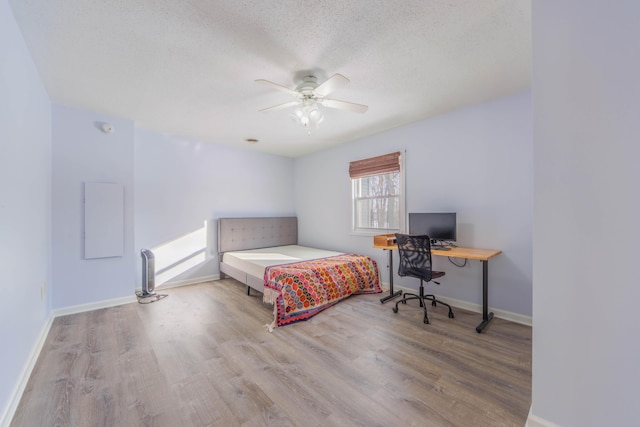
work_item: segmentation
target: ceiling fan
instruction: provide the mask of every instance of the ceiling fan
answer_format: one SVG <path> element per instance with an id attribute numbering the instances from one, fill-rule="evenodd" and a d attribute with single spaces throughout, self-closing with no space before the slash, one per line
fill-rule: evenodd
<path id="1" fill-rule="evenodd" d="M 295 97 L 296 100 L 277 105 L 260 110 L 260 112 L 267 112 L 294 107 L 298 107 L 292 115 L 298 123 L 307 128 L 309 133 L 319 125 L 324 119 L 320 106 L 360 113 L 364 113 L 368 110 L 368 106 L 360 104 L 327 98 L 327 96 L 339 88 L 349 83 L 349 79 L 339 73 L 334 75 L 319 85 L 317 79 L 314 75 L 307 76 L 293 89 L 284 86 L 267 80 L 262 79 L 254 80 L 258 83 L 266 85 L 287 93 Z"/>

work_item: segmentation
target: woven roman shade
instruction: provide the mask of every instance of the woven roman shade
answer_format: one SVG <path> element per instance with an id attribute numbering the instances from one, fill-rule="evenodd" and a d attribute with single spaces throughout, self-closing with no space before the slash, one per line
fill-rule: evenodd
<path id="1" fill-rule="evenodd" d="M 360 178 L 362 177 L 400 171 L 400 163 L 399 159 L 401 152 L 395 152 L 375 157 L 350 162 L 349 171 L 350 178 Z"/>

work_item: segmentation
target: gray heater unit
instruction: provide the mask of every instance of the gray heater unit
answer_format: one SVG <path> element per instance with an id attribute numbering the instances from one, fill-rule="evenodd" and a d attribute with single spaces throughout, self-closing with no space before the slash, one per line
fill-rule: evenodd
<path id="1" fill-rule="evenodd" d="M 142 298 L 150 297 L 157 295 L 154 291 L 155 287 L 155 257 L 152 251 L 145 249 L 141 249 L 142 265 L 142 289 L 137 295 Z"/>

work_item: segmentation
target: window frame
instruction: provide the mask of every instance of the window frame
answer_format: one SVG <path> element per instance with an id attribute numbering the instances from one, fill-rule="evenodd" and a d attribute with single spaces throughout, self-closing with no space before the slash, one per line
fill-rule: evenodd
<path id="1" fill-rule="evenodd" d="M 372 173 L 362 176 L 355 177 L 350 177 L 351 185 L 351 222 L 350 229 L 352 235 L 370 236 L 400 232 L 404 232 L 406 223 L 405 182 L 405 176 L 404 153 L 399 153 L 398 160 L 398 171 L 383 171 L 379 173 Z M 384 175 L 396 172 L 399 174 L 398 185 L 398 216 L 399 228 L 373 228 L 357 227 L 358 202 L 369 197 L 356 197 L 361 179 L 379 175 Z"/>

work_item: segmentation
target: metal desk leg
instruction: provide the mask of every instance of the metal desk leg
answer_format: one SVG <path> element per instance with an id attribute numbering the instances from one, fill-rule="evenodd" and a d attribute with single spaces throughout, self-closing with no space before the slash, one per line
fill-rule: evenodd
<path id="1" fill-rule="evenodd" d="M 379 302 L 384 303 L 402 294 L 402 291 L 398 291 L 394 293 L 393 286 L 393 278 L 394 274 L 393 265 L 393 255 L 392 257 L 393 251 L 388 249 L 388 260 L 390 277 L 389 280 L 389 287 L 390 285 L 389 295 L 382 298 Z"/>
<path id="2" fill-rule="evenodd" d="M 481 333 L 491 320 L 494 316 L 494 312 L 488 312 L 488 260 L 482 261 L 483 267 L 483 319 L 481 323 L 476 327 L 476 332 Z"/>

